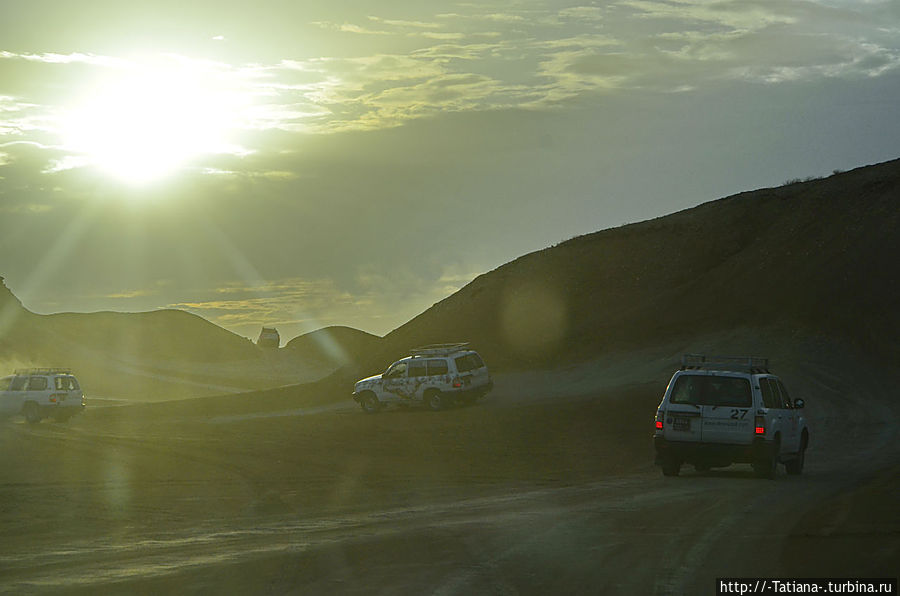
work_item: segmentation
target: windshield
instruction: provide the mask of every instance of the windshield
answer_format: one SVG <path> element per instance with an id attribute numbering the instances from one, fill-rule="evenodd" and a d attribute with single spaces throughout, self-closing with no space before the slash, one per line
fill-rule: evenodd
<path id="1" fill-rule="evenodd" d="M 676 381 L 670 399 L 670 403 L 681 404 L 744 407 L 750 407 L 752 403 L 752 396 L 749 380 L 741 377 L 733 377 L 698 375 L 681 375 Z"/>

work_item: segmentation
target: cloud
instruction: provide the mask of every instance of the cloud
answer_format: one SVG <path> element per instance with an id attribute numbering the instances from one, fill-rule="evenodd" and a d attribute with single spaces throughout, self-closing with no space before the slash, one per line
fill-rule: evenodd
<path id="1" fill-rule="evenodd" d="M 509 7 L 464 5 L 454 12 L 417 15 L 417 19 L 401 19 L 375 14 L 344 21 L 317 20 L 311 24 L 331 35 L 349 34 L 370 38 L 364 45 L 350 46 L 339 56 L 287 56 L 269 63 L 233 63 L 196 59 L 172 53 L 154 57 L 155 63 L 184 70 L 210 87 L 211 93 L 238 99 L 228 111 L 232 142 L 220 145 L 223 152 L 241 158 L 266 148 L 252 143 L 263 132 L 318 134 L 397 127 L 413 120 L 454 112 L 479 112 L 514 108 L 553 109 L 561 103 L 595 94 L 637 90 L 646 93 L 667 93 L 735 80 L 772 84 L 840 77 L 877 77 L 900 67 L 900 38 L 877 4 L 800 2 L 788 3 L 759 0 L 620 0 L 610 3 L 557 7 L 516 4 Z M 0 50 L 0 144 L 18 139 L 57 148 L 65 105 L 57 90 L 62 86 L 72 90 L 67 96 L 88 92 L 84 82 L 141 70 L 149 59 L 84 53 L 16 52 Z M 85 164 L 71 152 L 48 163 L 42 171 L 53 175 Z M 236 170 L 206 158 L 192 171 L 219 175 Z M 256 173 L 271 178 L 281 177 L 270 168 Z"/>
<path id="2" fill-rule="evenodd" d="M 257 284 L 229 283 L 210 290 L 198 291 L 198 299 L 167 304 L 167 308 L 184 309 L 249 337 L 255 337 L 261 326 L 278 326 L 284 339 L 329 325 L 342 324 L 381 334 L 386 333 L 421 312 L 422 305 L 438 302 L 473 279 L 477 274 L 464 271 L 457 266 L 447 265 L 436 279 L 425 279 L 405 270 L 395 270 L 388 273 L 367 266 L 358 273 L 352 288 L 344 288 L 332 279 L 285 278 Z"/>

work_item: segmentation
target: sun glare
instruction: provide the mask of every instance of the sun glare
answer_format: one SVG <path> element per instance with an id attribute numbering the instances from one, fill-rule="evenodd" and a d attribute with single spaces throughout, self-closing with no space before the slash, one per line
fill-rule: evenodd
<path id="1" fill-rule="evenodd" d="M 80 156 L 82 161 L 126 182 L 140 184 L 169 175 L 199 155 L 224 152 L 229 146 L 229 133 L 235 126 L 236 111 L 240 108 L 236 94 L 228 90 L 210 74 L 176 64 L 164 66 L 135 66 L 94 86 L 81 102 L 66 113 L 63 124 L 63 142 L 66 148 Z"/>

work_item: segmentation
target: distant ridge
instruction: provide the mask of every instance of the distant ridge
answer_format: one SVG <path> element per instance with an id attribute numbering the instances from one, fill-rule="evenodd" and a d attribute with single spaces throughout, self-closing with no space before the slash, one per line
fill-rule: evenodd
<path id="1" fill-rule="evenodd" d="M 519 258 L 480 277 L 384 337 L 386 353 L 398 356 L 412 346 L 435 342 L 469 340 L 493 362 L 516 366 L 592 356 L 614 350 L 738 327 L 777 327 L 788 333 L 832 335 L 884 356 L 897 355 L 900 331 L 900 159 L 815 180 L 738 194 L 653 220 L 589 234 Z"/>
<path id="2" fill-rule="evenodd" d="M 329 361 L 341 366 L 359 360 L 380 349 L 382 338 L 357 329 L 344 326 L 331 326 L 301 335 L 289 341 L 284 347 L 303 357 Z"/>

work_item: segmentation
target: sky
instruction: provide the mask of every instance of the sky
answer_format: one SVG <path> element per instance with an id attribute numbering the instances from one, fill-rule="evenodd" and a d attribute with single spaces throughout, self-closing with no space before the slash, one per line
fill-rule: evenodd
<path id="1" fill-rule="evenodd" d="M 518 257 L 579 235 L 664 215 L 728 195 L 900 157 L 900 0 L 666 0 L 447 2 L 232 1 L 4 0 L 0 5 L 0 275 L 29 310 L 40 313 L 185 309 L 253 340 L 263 325 L 277 327 L 284 341 L 323 326 L 341 324 L 384 335 L 482 274 Z"/>

